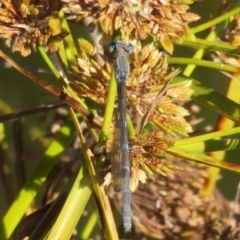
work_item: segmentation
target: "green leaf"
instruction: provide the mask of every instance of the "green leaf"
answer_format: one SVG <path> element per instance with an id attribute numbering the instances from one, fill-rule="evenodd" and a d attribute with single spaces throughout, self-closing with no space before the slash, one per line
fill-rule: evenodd
<path id="1" fill-rule="evenodd" d="M 188 150 L 184 150 L 176 147 L 172 147 L 167 150 L 172 154 L 172 155 L 186 159 L 196 162 L 219 168 L 224 169 L 231 170 L 231 171 L 240 173 L 240 165 L 233 164 L 228 162 L 213 158 L 213 157 L 205 155 L 205 154 L 196 153 Z"/>
<path id="2" fill-rule="evenodd" d="M 56 240 L 54 239 L 65 240 L 70 239 L 70 238 L 77 223 L 90 197 L 92 192 L 91 185 L 91 181 L 88 174 L 87 168 L 84 165 L 80 170 L 69 195 L 59 216 L 56 222 L 51 230 L 49 236 L 45 239 L 50 240 Z"/>
<path id="3" fill-rule="evenodd" d="M 233 101 L 218 93 L 211 88 L 205 86 L 201 83 L 194 79 L 191 87 L 194 91 L 193 97 L 194 99 L 208 107 L 214 111 L 228 118 L 237 123 L 240 123 L 240 105 Z"/>
<path id="4" fill-rule="evenodd" d="M 218 17 L 206 22 L 207 23 L 202 24 L 190 29 L 189 32 L 190 34 L 194 34 L 202 31 L 212 27 L 220 23 L 223 24 L 224 24 L 224 21 L 233 19 L 235 15 L 239 13 L 240 12 L 240 8 L 237 3 L 235 7 L 230 11 L 228 11 L 223 14 L 222 14 Z"/>
<path id="5" fill-rule="evenodd" d="M 191 137 L 187 138 L 178 140 L 175 142 L 175 146 L 179 147 L 180 146 L 187 145 L 195 143 L 202 142 L 210 140 L 216 140 L 230 138 L 230 136 L 234 139 L 239 139 L 240 127 L 235 127 L 237 128 L 234 128 L 218 131 L 210 133 L 199 135 L 201 136 Z"/>
<path id="6" fill-rule="evenodd" d="M 196 153 L 205 153 L 219 151 L 224 151 L 240 149 L 240 139 L 234 138 L 231 138 L 227 139 L 218 139 L 201 142 L 195 142 L 191 144 L 183 145 L 180 146 L 178 145 L 182 150 L 194 149 L 195 154 Z"/>
<path id="7" fill-rule="evenodd" d="M 239 67 L 233 65 L 221 63 L 210 61 L 200 59 L 192 58 L 174 57 L 169 57 L 168 59 L 168 63 L 171 64 L 186 65 L 190 65 L 197 66 L 206 67 L 219 70 L 228 72 L 237 73 L 239 72 Z"/>
<path id="8" fill-rule="evenodd" d="M 13 232 L 19 222 L 41 187 L 45 181 L 49 173 L 53 167 L 57 162 L 60 156 L 65 149 L 65 147 L 69 142 L 73 134 L 75 129 L 73 124 L 71 120 L 68 120 L 61 129 L 46 151 L 41 161 L 18 195 L 16 199 L 11 206 L 3 218 L 2 227 L 0 230 L 0 239 L 4 240 L 9 238 Z"/>
<path id="9" fill-rule="evenodd" d="M 228 118 L 237 123 L 240 123 L 240 105 L 233 101 L 218 93 L 214 90 L 211 88 L 204 85 L 196 80 L 192 79 L 192 83 L 191 87 L 194 91 L 193 95 L 193 99 L 201 103 L 219 114 L 224 116 Z M 183 76 L 179 76 L 175 78 L 174 77 L 174 82 L 183 81 L 187 79 L 190 79 Z"/>
<path id="10" fill-rule="evenodd" d="M 199 48 L 210 51 L 218 51 L 227 53 L 232 54 L 240 54 L 240 50 L 238 47 L 230 45 L 231 44 L 221 42 L 213 41 L 206 40 L 198 38 L 186 38 L 188 39 L 184 39 L 182 45 L 188 47 L 199 49 Z"/>

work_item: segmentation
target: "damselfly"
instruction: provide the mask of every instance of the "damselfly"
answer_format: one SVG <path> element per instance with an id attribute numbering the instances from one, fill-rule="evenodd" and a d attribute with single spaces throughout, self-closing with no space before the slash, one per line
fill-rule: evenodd
<path id="1" fill-rule="evenodd" d="M 128 54 L 133 51 L 133 46 L 130 44 L 128 45 L 120 41 L 116 41 L 109 45 L 109 50 L 112 54 L 113 58 L 113 64 L 117 86 L 118 98 L 118 109 L 116 121 L 116 129 L 115 133 L 113 150 L 112 161 L 112 173 L 113 187 L 116 192 L 123 191 L 123 223 L 125 231 L 130 231 L 132 223 L 131 224 L 130 187 L 130 165 L 129 154 L 128 135 L 126 117 L 126 81 L 128 80 L 129 72 Z"/>

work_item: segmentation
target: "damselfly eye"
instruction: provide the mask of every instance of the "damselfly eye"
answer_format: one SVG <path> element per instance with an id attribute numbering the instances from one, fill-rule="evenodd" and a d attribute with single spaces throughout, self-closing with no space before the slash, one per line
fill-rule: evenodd
<path id="1" fill-rule="evenodd" d="M 131 44 L 127 45 L 129 46 L 129 53 L 132 53 L 134 50 L 134 46 Z"/>
<path id="2" fill-rule="evenodd" d="M 112 52 L 114 51 L 116 47 L 115 44 L 116 43 L 111 43 L 108 48 L 109 48 L 109 51 Z"/>

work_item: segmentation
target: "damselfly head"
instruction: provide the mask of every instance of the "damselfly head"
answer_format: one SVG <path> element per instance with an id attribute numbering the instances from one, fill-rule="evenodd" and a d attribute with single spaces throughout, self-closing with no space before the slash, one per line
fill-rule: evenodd
<path id="1" fill-rule="evenodd" d="M 114 42 L 110 44 L 109 47 L 108 47 L 110 52 L 114 52 L 116 50 L 116 46 Z"/>
<path id="2" fill-rule="evenodd" d="M 132 53 L 134 50 L 134 46 L 131 44 L 127 45 L 129 46 L 129 51 L 127 52 Z"/>
<path id="3" fill-rule="evenodd" d="M 128 45 L 120 41 L 115 41 L 117 42 L 112 42 L 109 46 L 109 50 L 110 52 L 119 51 L 117 50 L 121 49 L 127 53 L 132 53 L 134 50 L 134 46 L 132 44 L 128 44 Z"/>

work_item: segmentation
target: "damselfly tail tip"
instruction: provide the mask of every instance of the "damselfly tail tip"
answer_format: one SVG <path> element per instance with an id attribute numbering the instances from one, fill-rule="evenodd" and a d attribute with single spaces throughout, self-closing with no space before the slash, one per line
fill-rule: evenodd
<path id="1" fill-rule="evenodd" d="M 130 223 L 125 223 L 124 225 L 124 229 L 125 233 L 130 233 L 131 232 L 132 224 Z"/>

